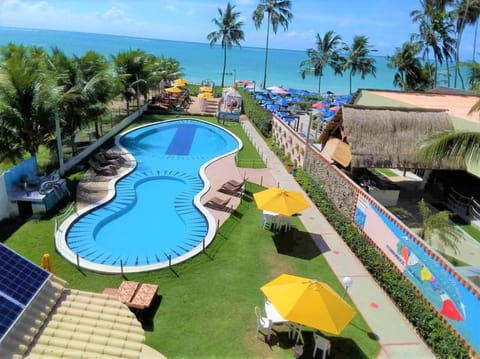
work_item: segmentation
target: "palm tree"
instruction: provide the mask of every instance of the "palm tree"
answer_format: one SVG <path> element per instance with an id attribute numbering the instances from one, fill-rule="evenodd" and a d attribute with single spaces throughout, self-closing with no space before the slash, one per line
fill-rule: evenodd
<path id="1" fill-rule="evenodd" d="M 457 244 L 463 237 L 461 232 L 453 225 L 450 219 L 453 214 L 447 210 L 435 212 L 427 205 L 423 199 L 418 204 L 422 220 L 422 224 L 418 234 L 427 242 L 431 245 L 434 239 L 439 240 L 442 245 L 446 247 L 450 247 L 456 253 L 458 249 Z"/>
<path id="2" fill-rule="evenodd" d="M 328 31 L 323 38 L 317 32 L 316 39 L 316 49 L 311 48 L 307 50 L 308 59 L 304 61 L 300 64 L 302 80 L 303 78 L 304 80 L 307 73 L 313 73 L 313 75 L 319 78 L 318 83 L 318 94 L 321 90 L 321 80 L 323 75 L 323 71 L 326 66 L 328 66 L 335 72 L 333 73 L 342 75 L 342 64 L 345 63 L 345 59 L 341 54 L 341 52 L 346 50 L 346 46 L 339 35 L 337 35 L 332 31 Z"/>
<path id="3" fill-rule="evenodd" d="M 459 53 L 463 32 L 467 25 L 472 25 L 476 23 L 480 15 L 480 0 L 460 0 L 455 3 L 455 8 L 454 12 L 456 16 L 456 34 L 457 32 L 456 45 L 455 59 L 456 61 L 455 66 L 454 87 L 458 86 L 457 85 L 457 80 L 459 76 L 462 83 L 462 87 L 464 87 L 463 80 L 460 73 L 460 64 Z"/>
<path id="4" fill-rule="evenodd" d="M 393 56 L 387 57 L 388 61 L 388 67 L 398 69 L 394 76 L 393 84 L 405 91 L 412 90 L 423 90 L 426 88 L 431 87 L 431 82 L 423 76 L 423 69 L 421 61 L 417 56 L 421 50 L 421 43 L 412 39 L 408 42 L 403 43 L 401 48 L 397 48 Z"/>
<path id="5" fill-rule="evenodd" d="M 267 72 L 268 56 L 269 44 L 270 24 L 272 27 L 272 31 L 276 34 L 278 30 L 278 26 L 281 25 L 284 30 L 288 30 L 289 22 L 293 19 L 293 15 L 290 11 L 291 7 L 291 0 L 260 0 L 260 2 L 257 6 L 252 16 L 256 29 L 259 30 L 264 18 L 266 12 L 267 14 L 267 25 L 266 48 L 265 54 L 264 75 L 262 87 L 266 88 Z"/>
<path id="6" fill-rule="evenodd" d="M 37 153 L 40 145 L 46 144 L 54 134 L 55 128 L 55 115 L 57 111 L 60 94 L 56 83 L 57 75 L 49 70 L 47 63 L 48 54 L 43 49 L 36 47 L 27 47 L 19 45 L 10 44 L 1 49 L 2 61 L 0 69 L 0 160 L 9 159 L 14 161 L 23 158 L 25 151 L 34 157 Z"/>
<path id="7" fill-rule="evenodd" d="M 137 103 L 137 107 L 139 107 L 139 102 L 140 94 L 144 94 L 148 93 L 147 79 L 152 70 L 149 64 L 149 56 L 142 50 L 138 49 L 121 52 L 112 57 L 117 78 L 120 83 L 120 91 L 122 96 L 126 102 L 127 110 L 127 115 L 130 111 L 129 105 L 132 99 L 136 97 Z"/>
<path id="8" fill-rule="evenodd" d="M 347 48 L 347 55 L 345 56 L 346 60 L 344 64 L 342 65 L 344 70 L 349 70 L 349 90 L 352 94 L 352 77 L 358 73 L 360 73 L 363 80 L 366 75 L 372 74 L 375 78 L 376 73 L 375 60 L 371 57 L 371 53 L 378 51 L 371 46 L 366 36 L 355 36 L 352 45 Z"/>
<path id="9" fill-rule="evenodd" d="M 222 76 L 221 85 L 222 89 L 224 86 L 224 80 L 226 67 L 227 53 L 227 49 L 231 49 L 233 44 L 240 46 L 240 41 L 244 39 L 244 33 L 241 28 L 245 24 L 237 19 L 240 17 L 240 12 L 234 11 L 235 6 L 232 6 L 228 1 L 225 11 L 219 8 L 218 9 L 219 18 L 211 19 L 218 29 L 208 34 L 207 37 L 211 46 L 215 45 L 219 40 L 224 51 Z"/>

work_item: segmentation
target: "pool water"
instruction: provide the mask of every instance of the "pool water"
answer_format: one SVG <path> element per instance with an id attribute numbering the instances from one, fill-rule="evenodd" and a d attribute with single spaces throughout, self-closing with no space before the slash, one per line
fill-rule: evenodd
<path id="1" fill-rule="evenodd" d="M 132 130 L 120 137 L 117 143 L 131 153 L 137 162 L 135 170 L 117 182 L 115 187 L 116 195 L 112 200 L 79 217 L 68 230 L 66 237 L 67 244 L 72 252 L 79 255 L 83 262 L 93 263 L 97 270 L 102 267 L 121 266 L 126 271 L 133 266 L 137 272 L 140 266 L 147 270 L 163 267 L 170 261 L 175 263 L 188 258 L 203 248 L 203 240 L 211 241 L 213 235 L 211 226 L 214 222 L 209 214 L 199 203 L 199 198 L 207 188 L 206 180 L 202 174 L 205 166 L 220 157 L 238 150 L 242 143 L 232 134 L 219 127 L 202 121 L 190 119 L 183 119 L 153 124 Z"/>

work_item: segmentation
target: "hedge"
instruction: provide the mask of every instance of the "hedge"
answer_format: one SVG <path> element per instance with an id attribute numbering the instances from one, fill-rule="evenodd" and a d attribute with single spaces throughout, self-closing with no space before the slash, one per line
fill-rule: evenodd
<path id="1" fill-rule="evenodd" d="M 260 131 L 264 137 L 270 137 L 272 125 L 271 124 L 272 115 L 266 110 L 262 107 L 258 105 L 248 92 L 242 89 L 238 89 L 242 96 L 243 106 L 243 110 L 245 114 L 254 124 Z"/>
<path id="2" fill-rule="evenodd" d="M 438 318 L 435 312 L 429 305 L 395 267 L 391 265 L 385 257 L 377 251 L 373 243 L 356 228 L 350 219 L 341 214 L 329 200 L 324 189 L 315 179 L 303 170 L 298 170 L 296 179 L 324 215 L 328 221 L 332 225 L 363 264 L 377 282 L 386 292 L 416 329 L 430 347 L 433 353 L 440 358 L 468 358 L 469 354 L 467 348 L 444 322 Z"/>

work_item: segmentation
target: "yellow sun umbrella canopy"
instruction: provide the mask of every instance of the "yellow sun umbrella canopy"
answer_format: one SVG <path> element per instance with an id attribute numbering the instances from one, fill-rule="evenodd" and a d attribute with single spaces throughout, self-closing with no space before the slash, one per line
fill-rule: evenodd
<path id="1" fill-rule="evenodd" d="M 187 81 L 184 79 L 175 79 L 173 85 L 176 87 L 183 87 L 187 85 Z"/>
<path id="2" fill-rule="evenodd" d="M 175 87 L 166 88 L 165 91 L 166 91 L 170 93 L 180 93 L 184 91 L 180 88 L 175 86 Z"/>
<path id="3" fill-rule="evenodd" d="M 261 287 L 260 289 L 281 315 L 287 320 L 336 335 L 340 334 L 356 314 L 355 310 L 331 288 L 328 284 L 307 278 L 287 274 L 283 274 Z"/>
<path id="4" fill-rule="evenodd" d="M 310 207 L 310 205 L 303 193 L 294 191 L 285 190 L 280 188 L 273 187 L 266 190 L 252 194 L 259 209 L 273 212 L 288 216 L 298 213 Z"/>
<path id="5" fill-rule="evenodd" d="M 214 95 L 210 92 L 203 92 L 199 94 L 198 97 L 201 98 L 212 98 L 213 96 Z"/>
<path id="6" fill-rule="evenodd" d="M 198 89 L 202 92 L 212 92 L 212 88 L 208 86 L 202 86 Z"/>
<path id="7" fill-rule="evenodd" d="M 47 270 L 52 273 L 54 273 L 54 270 L 50 255 L 49 253 L 45 253 L 42 257 L 41 262 L 41 266 L 42 268 Z"/>

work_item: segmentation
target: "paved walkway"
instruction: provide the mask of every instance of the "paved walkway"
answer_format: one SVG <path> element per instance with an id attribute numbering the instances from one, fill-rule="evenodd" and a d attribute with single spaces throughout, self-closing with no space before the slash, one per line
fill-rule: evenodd
<path id="1" fill-rule="evenodd" d="M 369 325 L 372 331 L 378 338 L 382 348 L 377 358 L 434 358 L 433 354 L 417 334 L 411 324 L 407 321 L 387 295 L 377 284 L 368 272 L 312 202 L 311 207 L 301 213 L 300 218 L 307 231 L 311 233 L 314 240 L 333 271 L 340 281 L 347 276 L 353 278 L 353 284 L 348 292 L 355 305 Z M 245 131 L 268 165 L 269 172 L 273 178 L 273 183 L 283 188 L 303 192 L 303 190 L 293 177 L 289 174 L 281 162 L 270 149 L 249 121 L 241 121 Z M 250 171 L 247 175 L 252 182 L 258 182 L 259 178 L 253 178 L 256 173 Z M 265 181 L 272 182 L 267 173 L 261 173 L 261 178 L 267 187 Z"/>

